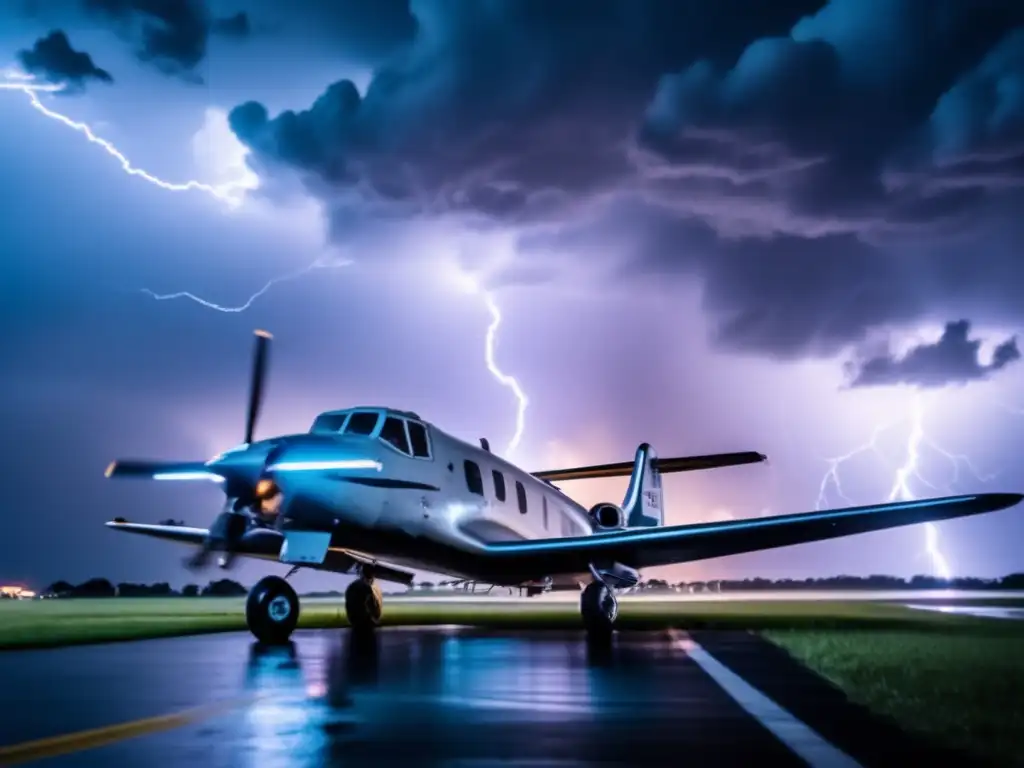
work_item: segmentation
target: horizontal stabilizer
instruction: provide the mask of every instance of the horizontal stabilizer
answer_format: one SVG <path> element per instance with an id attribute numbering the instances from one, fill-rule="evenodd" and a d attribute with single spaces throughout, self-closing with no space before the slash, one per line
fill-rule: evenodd
<path id="1" fill-rule="evenodd" d="M 661 474 L 678 472 L 700 470 L 765 462 L 768 456 L 757 452 L 740 452 L 699 456 L 653 459 L 654 466 Z M 630 476 L 634 469 L 635 463 L 631 461 L 568 469 L 552 470 L 532 473 L 538 479 L 554 482 L 574 480 Z"/>
<path id="2" fill-rule="evenodd" d="M 166 462 L 142 460 L 121 460 L 110 463 L 104 475 L 109 478 L 137 478 L 167 480 L 196 480 L 200 479 L 213 480 L 223 479 L 218 475 L 210 471 L 204 462 Z"/>

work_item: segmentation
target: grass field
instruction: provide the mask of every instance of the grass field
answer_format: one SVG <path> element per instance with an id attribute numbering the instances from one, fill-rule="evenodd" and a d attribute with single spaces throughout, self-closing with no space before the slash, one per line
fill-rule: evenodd
<path id="1" fill-rule="evenodd" d="M 1004 765 L 1020 759 L 1020 733 L 1024 733 L 1024 622 L 970 617 L 910 609 L 898 604 L 861 601 L 688 601 L 622 598 L 618 623 L 621 629 L 691 628 L 755 630 L 843 689 L 850 698 L 938 741 L 999 759 Z M 245 629 L 244 598 L 116 598 L 0 602 L 0 649 L 42 647 Z M 385 602 L 385 624 L 466 624 L 498 628 L 580 628 L 576 601 L 456 599 L 443 601 L 391 598 Z M 343 627 L 347 624 L 340 599 L 304 599 L 299 626 L 305 628 Z M 1020 600 L 960 600 L 948 601 L 1020 606 Z"/>
<path id="2" fill-rule="evenodd" d="M 100 598 L 60 600 L 0 602 L 0 649 L 40 647 L 204 633 L 245 629 L 244 598 Z M 625 598 L 620 603 L 619 626 L 624 629 L 677 627 L 711 629 L 918 629 L 941 628 L 947 632 L 969 631 L 981 622 L 987 627 L 992 621 L 910 609 L 897 604 L 844 601 L 749 601 L 693 602 L 650 599 L 632 600 Z M 442 602 L 392 598 L 385 601 L 385 624 L 465 624 L 501 628 L 536 628 L 581 627 L 576 602 L 533 600 L 521 602 L 457 598 Z M 342 627 L 347 625 L 341 600 L 305 599 L 301 607 L 300 628 Z"/>
<path id="3" fill-rule="evenodd" d="M 1024 627 L 1021 622 L 990 620 L 971 628 L 960 627 L 958 632 L 854 629 L 840 632 L 796 629 L 774 629 L 762 633 L 770 640 L 787 649 L 797 659 L 844 690 L 849 698 L 938 743 L 961 748 L 1004 765 L 1024 765 Z"/>

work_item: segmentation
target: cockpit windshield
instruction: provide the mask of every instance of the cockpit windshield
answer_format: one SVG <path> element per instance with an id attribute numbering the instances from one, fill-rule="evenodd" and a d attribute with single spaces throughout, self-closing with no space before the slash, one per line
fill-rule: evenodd
<path id="1" fill-rule="evenodd" d="M 402 411 L 358 409 L 350 411 L 323 412 L 315 420 L 309 432 L 370 436 L 375 435 L 382 441 L 398 452 L 414 458 L 431 459 L 430 439 L 427 428 L 414 413 Z"/>
<path id="2" fill-rule="evenodd" d="M 318 416 L 311 427 L 310 432 L 315 433 L 339 433 L 367 436 L 371 435 L 376 428 L 381 414 L 377 411 L 358 410 L 351 412 L 327 412 Z"/>

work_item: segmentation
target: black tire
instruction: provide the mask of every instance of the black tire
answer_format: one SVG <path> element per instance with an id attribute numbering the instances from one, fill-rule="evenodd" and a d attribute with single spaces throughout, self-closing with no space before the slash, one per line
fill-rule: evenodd
<path id="1" fill-rule="evenodd" d="M 380 589 L 375 582 L 370 583 L 362 579 L 358 579 L 350 584 L 345 593 L 345 604 L 346 614 L 350 625 L 353 630 L 361 630 L 372 629 L 380 626 L 382 613 L 383 601 Z"/>
<path id="2" fill-rule="evenodd" d="M 611 635 L 617 616 L 617 602 L 613 593 L 609 588 L 599 581 L 594 581 L 587 585 L 581 596 L 581 610 L 584 626 L 589 634 L 596 637 L 605 637 Z"/>
<path id="3" fill-rule="evenodd" d="M 293 588 L 282 577 L 268 576 L 259 581 L 250 591 L 246 604 L 246 621 L 251 632 L 261 642 L 274 645 L 286 643 L 297 625 L 300 609 L 299 599 Z"/>

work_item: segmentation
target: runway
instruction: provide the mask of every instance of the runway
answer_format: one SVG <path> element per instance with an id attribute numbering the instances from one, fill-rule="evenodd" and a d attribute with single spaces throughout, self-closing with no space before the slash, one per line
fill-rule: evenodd
<path id="1" fill-rule="evenodd" d="M 617 632 L 611 646 L 589 647 L 581 632 L 499 632 L 446 627 L 386 629 L 367 639 L 340 630 L 298 632 L 290 648 L 263 649 L 244 633 L 0 654 L 0 765 L 80 766 L 299 766 L 678 765 L 865 766 L 965 762 L 958 756 L 934 752 L 849 704 L 838 693 L 769 644 L 746 633 Z"/>

